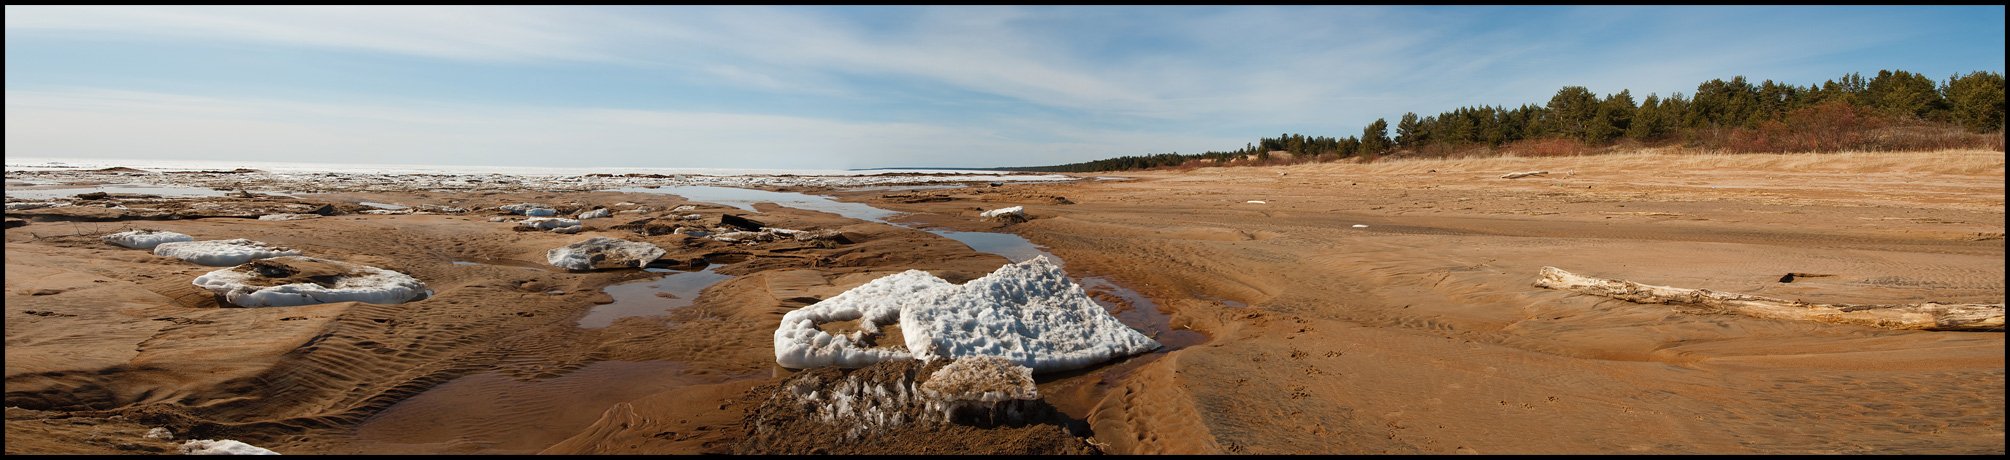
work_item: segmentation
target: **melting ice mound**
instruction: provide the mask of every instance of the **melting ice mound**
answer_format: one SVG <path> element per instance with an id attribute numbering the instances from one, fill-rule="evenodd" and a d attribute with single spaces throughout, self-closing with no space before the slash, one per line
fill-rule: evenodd
<path id="1" fill-rule="evenodd" d="M 300 251 L 288 248 L 273 246 L 261 242 L 241 239 L 174 242 L 161 243 L 154 247 L 154 255 L 177 258 L 193 263 L 210 266 L 230 266 L 242 264 L 253 260 L 273 257 L 299 255 Z"/>
<path id="2" fill-rule="evenodd" d="M 666 251 L 651 244 L 604 237 L 594 237 L 547 251 L 548 262 L 552 265 L 570 270 L 587 270 L 611 268 L 640 268 L 664 255 Z"/>
<path id="3" fill-rule="evenodd" d="M 280 455 L 276 452 L 233 440 L 190 440 L 180 446 L 179 450 L 181 454 L 190 455 Z"/>
<path id="4" fill-rule="evenodd" d="M 929 359 L 995 356 L 1042 373 L 1086 367 L 1115 358 L 1154 350 L 1161 345 L 1109 315 L 1058 267 L 1041 255 L 1030 260 L 1004 266 L 992 273 L 959 286 L 917 269 L 875 280 L 818 303 L 786 314 L 775 335 L 776 362 L 788 368 L 804 368 L 826 366 L 859 367 L 883 360 L 903 358 Z M 869 348 L 862 346 L 860 338 L 897 319 L 907 349 Z M 817 329 L 819 323 L 860 319 L 860 332 L 837 336 Z"/>
<path id="5" fill-rule="evenodd" d="M 980 213 L 980 217 L 985 220 L 1002 219 L 1013 222 L 1022 221 L 1026 220 L 1023 206 L 1014 206 L 986 211 Z"/>
<path id="6" fill-rule="evenodd" d="M 258 260 L 235 267 L 217 270 L 196 278 L 192 283 L 218 294 L 231 304 L 245 307 L 293 306 L 352 301 L 376 304 L 394 304 L 423 299 L 430 295 L 424 284 L 412 277 L 398 272 L 363 265 L 299 256 L 288 256 Z"/>
<path id="7" fill-rule="evenodd" d="M 176 242 L 187 242 L 195 240 L 191 236 L 175 232 L 149 229 L 141 229 L 107 235 L 101 238 L 106 242 L 133 249 L 152 249 L 163 243 Z"/>

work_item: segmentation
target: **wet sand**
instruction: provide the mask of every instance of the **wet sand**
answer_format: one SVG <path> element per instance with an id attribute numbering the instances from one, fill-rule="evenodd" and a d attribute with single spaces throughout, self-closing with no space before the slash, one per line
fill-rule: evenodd
<path id="1" fill-rule="evenodd" d="M 138 437 L 150 427 L 244 441 L 284 453 L 732 453 L 763 388 L 797 373 L 773 365 L 772 334 L 782 314 L 887 274 L 918 268 L 961 283 L 1008 261 L 928 230 L 1010 232 L 1063 259 L 1069 275 L 1123 288 L 1090 289 L 1115 311 L 1149 309 L 1166 316 L 1131 316 L 1174 347 L 1081 371 L 1040 376 L 1040 393 L 1068 425 L 960 430 L 956 435 L 1021 447 L 1067 431 L 1110 453 L 2004 453 L 2004 345 L 2002 332 L 1915 331 L 1706 313 L 1538 288 L 1532 283 L 1543 265 L 1603 278 L 1830 303 L 2003 302 L 2004 155 L 1942 152 L 1861 157 L 1628 155 L 1593 159 L 1436 160 L 1109 174 L 1133 179 L 894 190 L 794 189 L 901 212 L 882 223 L 769 204 L 698 204 L 710 223 L 723 213 L 748 215 L 783 228 L 843 230 L 858 241 L 829 248 L 794 241 L 747 245 L 609 229 L 638 215 L 589 220 L 581 235 L 515 231 L 485 210 L 445 215 L 366 215 L 357 201 L 480 208 L 520 202 L 636 203 L 659 210 L 690 202 L 674 195 L 614 192 L 350 192 L 297 199 L 351 202 L 352 213 L 290 222 L 214 217 L 173 220 L 46 221 L 6 230 L 7 453 L 164 453 L 175 443 Z M 104 244 L 95 237 L 130 226 L 168 229 L 204 239 L 249 238 L 414 275 L 437 292 L 426 300 L 397 305 L 345 303 L 283 308 L 218 308 L 187 280 L 213 269 Z M 543 265 L 544 251 L 591 235 L 656 243 L 685 271 L 704 261 L 725 278 L 665 315 L 620 317 L 604 327 L 579 327 L 597 306 L 615 301 L 602 289 L 665 275 L 641 270 L 570 273 Z M 1024 205 L 1031 221 L 1007 225 L 979 220 L 981 210 Z M 912 450 L 922 432 L 887 436 L 885 451 Z M 44 213 L 64 219 L 105 219 L 105 211 Z M 1790 272 L 1834 275 L 1779 283 Z M 1503 180 L 1504 173 L 1533 170 L 1550 174 Z"/>

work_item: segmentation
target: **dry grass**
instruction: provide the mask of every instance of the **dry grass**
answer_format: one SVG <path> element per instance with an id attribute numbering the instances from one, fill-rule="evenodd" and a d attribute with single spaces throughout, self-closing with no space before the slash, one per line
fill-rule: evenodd
<path id="1" fill-rule="evenodd" d="M 1653 147 L 1628 152 L 1599 155 L 1536 158 L 1512 156 L 1477 158 L 1413 159 L 1386 159 L 1368 164 L 1342 162 L 1288 166 L 1287 171 L 1313 173 L 1361 173 L 1396 174 L 1461 171 L 1509 172 L 1535 170 L 1570 171 L 1636 171 L 1642 174 L 1651 174 L 1656 171 L 1737 169 L 1755 171 L 1928 174 L 1970 176 L 2005 176 L 2005 152 L 1984 150 L 1946 150 L 1922 152 L 1857 152 L 1772 154 L 1752 153 L 1727 153 L 1670 147 Z"/>

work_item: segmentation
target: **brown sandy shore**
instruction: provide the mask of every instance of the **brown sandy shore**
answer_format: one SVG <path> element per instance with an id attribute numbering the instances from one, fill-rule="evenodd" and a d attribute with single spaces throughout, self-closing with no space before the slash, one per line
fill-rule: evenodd
<path id="1" fill-rule="evenodd" d="M 1039 392 L 1057 415 L 1018 426 L 912 426 L 839 444 L 842 432 L 783 417 L 801 436 L 752 436 L 746 420 L 783 380 L 806 372 L 776 367 L 771 338 L 782 314 L 887 274 L 922 268 L 957 283 L 988 273 L 1007 260 L 921 230 L 760 203 L 758 220 L 784 228 L 842 230 L 850 243 L 823 245 L 785 241 L 745 245 L 611 228 L 641 215 L 592 220 L 580 235 L 514 231 L 487 207 L 522 202 L 609 204 L 626 201 L 662 210 L 688 201 L 668 194 L 379 192 L 241 199 L 246 207 L 371 201 L 468 207 L 461 215 L 338 215 L 290 222 L 227 218 L 85 222 L 54 214 L 6 232 L 6 453 L 170 453 L 182 438 L 232 438 L 284 453 L 706 453 L 711 452 L 1254 453 L 2005 453 L 2003 333 L 1904 330 L 1721 314 L 1543 289 L 1532 284 L 1544 265 L 1596 277 L 1826 303 L 2003 303 L 2005 156 L 1999 152 L 1925 153 L 1706 156 L 1646 154 L 1575 158 L 1427 160 L 1103 174 L 1130 179 L 906 191 L 799 190 L 909 213 L 890 219 L 916 227 L 1015 232 L 1065 260 L 1070 276 L 1106 278 L 1143 294 L 1206 342 L 1040 379 Z M 206 239 L 248 238 L 411 274 L 436 292 L 429 299 L 398 305 L 342 303 L 300 307 L 222 308 L 188 280 L 213 269 L 105 244 L 96 236 L 128 227 L 162 228 Z M 569 273 L 543 264 L 545 251 L 591 235 L 655 243 L 679 269 L 710 262 L 729 278 L 669 315 L 624 318 L 603 329 L 576 326 L 613 284 L 661 276 L 638 270 Z M 1007 226 L 978 220 L 979 211 L 1023 204 L 1032 220 Z M 734 208 L 693 202 L 711 223 Z M 177 442 L 142 437 L 152 427 L 170 427 Z M 1549 174 L 1507 180 L 1502 174 L 1535 169 Z M 1787 272 L 1832 275 L 1779 282 Z"/>

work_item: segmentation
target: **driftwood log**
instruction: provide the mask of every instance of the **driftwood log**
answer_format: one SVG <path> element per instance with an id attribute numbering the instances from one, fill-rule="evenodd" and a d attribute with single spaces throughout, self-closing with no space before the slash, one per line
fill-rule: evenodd
<path id="1" fill-rule="evenodd" d="M 1895 329 L 1981 331 L 2004 331 L 2004 304 L 1948 304 L 1932 303 L 1879 305 L 1821 304 L 1699 289 L 1686 289 L 1577 275 L 1554 267 L 1544 267 L 1535 283 L 1539 287 L 1604 296 L 1638 303 L 1687 305 L 1763 318 L 1799 320 L 1863 325 Z"/>
<path id="2" fill-rule="evenodd" d="M 1500 177 L 1504 179 L 1514 179 L 1524 177 L 1548 174 L 1548 171 L 1528 171 L 1526 172 L 1518 172 L 1506 174 Z"/>

